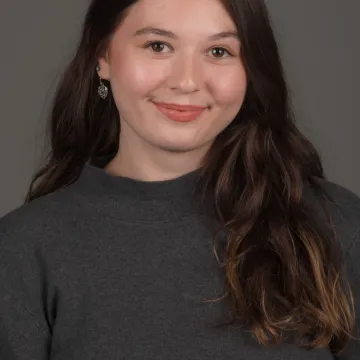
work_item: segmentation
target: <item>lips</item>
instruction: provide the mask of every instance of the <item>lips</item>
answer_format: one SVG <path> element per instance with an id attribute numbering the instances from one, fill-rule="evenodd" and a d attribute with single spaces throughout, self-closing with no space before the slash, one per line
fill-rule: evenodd
<path id="1" fill-rule="evenodd" d="M 168 103 L 164 103 L 154 102 L 154 104 L 162 107 L 179 111 L 201 111 L 206 109 L 206 107 L 189 105 L 183 105 Z"/>
<path id="2" fill-rule="evenodd" d="M 153 102 L 157 109 L 169 119 L 174 121 L 181 122 L 186 122 L 193 121 L 200 117 L 207 108 L 205 107 L 189 105 L 182 105 L 167 103 L 161 103 Z"/>

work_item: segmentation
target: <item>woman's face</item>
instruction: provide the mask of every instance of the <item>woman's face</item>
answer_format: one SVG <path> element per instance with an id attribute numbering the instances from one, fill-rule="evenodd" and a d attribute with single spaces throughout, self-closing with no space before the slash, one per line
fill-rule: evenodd
<path id="1" fill-rule="evenodd" d="M 110 81 L 113 95 L 121 117 L 121 132 L 120 145 L 123 140 L 130 146 L 142 146 L 147 149 L 155 148 L 178 153 L 204 149 L 205 153 L 215 138 L 234 118 L 242 106 L 246 89 L 246 75 L 240 55 L 240 44 L 235 25 L 219 0 L 140 0 L 134 4 L 125 19 L 112 36 L 106 55 L 99 60 L 101 68 L 99 76 Z M 202 108 L 195 111 L 166 110 L 158 103 L 196 106 Z"/>

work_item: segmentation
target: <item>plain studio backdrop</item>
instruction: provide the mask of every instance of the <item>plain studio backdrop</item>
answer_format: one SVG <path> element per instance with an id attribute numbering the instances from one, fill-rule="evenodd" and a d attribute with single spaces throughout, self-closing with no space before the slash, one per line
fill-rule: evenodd
<path id="1" fill-rule="evenodd" d="M 299 127 L 315 145 L 320 152 L 328 179 L 344 186 L 360 195 L 360 144 L 359 140 L 360 132 L 359 110 L 360 98 L 360 24 L 359 20 L 360 0 L 267 0 L 284 64 Z M 48 109 L 57 81 L 65 64 L 69 60 L 76 43 L 85 11 L 89 0 L 31 0 L 0 0 L 0 41 L 1 45 L 0 70 L 0 107 L 1 111 L 0 130 L 0 217 L 22 204 L 32 175 L 44 153 L 45 146 L 44 129 Z"/>

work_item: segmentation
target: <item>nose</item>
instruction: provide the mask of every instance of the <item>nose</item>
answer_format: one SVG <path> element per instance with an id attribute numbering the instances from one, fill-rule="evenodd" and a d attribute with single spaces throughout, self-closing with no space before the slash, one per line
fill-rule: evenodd
<path id="1" fill-rule="evenodd" d="M 188 54 L 184 56 L 179 56 L 173 63 L 170 76 L 169 83 L 171 90 L 176 91 L 182 93 L 192 93 L 198 91 L 200 87 L 200 83 L 201 71 L 198 61 Z"/>

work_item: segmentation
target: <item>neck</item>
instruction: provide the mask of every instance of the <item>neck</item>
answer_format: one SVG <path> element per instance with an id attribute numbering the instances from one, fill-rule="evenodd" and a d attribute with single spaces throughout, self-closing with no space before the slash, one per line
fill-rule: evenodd
<path id="1" fill-rule="evenodd" d="M 159 181 L 170 180 L 199 169 L 201 166 L 201 161 L 210 145 L 206 145 L 200 148 L 187 151 L 183 151 L 161 148 L 154 146 L 150 143 L 136 137 L 130 136 L 132 134 L 123 134 L 127 130 L 122 128 L 119 149 L 116 155 L 107 165 L 105 169 L 108 173 L 117 176 L 123 176 L 144 181 Z"/>

